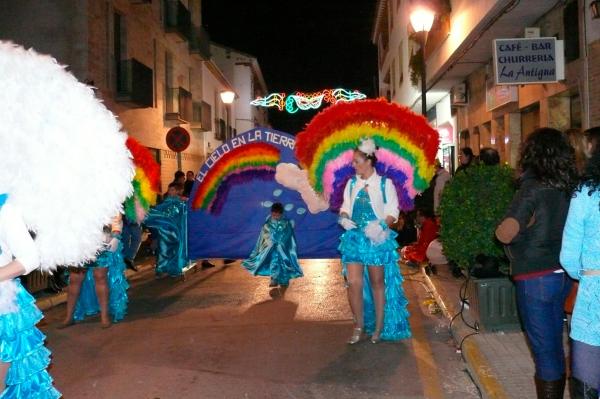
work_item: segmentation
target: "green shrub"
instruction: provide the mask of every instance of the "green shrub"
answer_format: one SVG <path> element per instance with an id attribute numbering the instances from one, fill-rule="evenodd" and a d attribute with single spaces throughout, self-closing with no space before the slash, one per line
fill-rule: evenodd
<path id="1" fill-rule="evenodd" d="M 481 165 L 471 167 L 464 172 L 458 173 L 446 186 L 443 192 L 440 207 L 441 224 L 440 237 L 447 258 L 463 268 L 469 268 L 474 262 L 476 256 L 480 254 L 501 259 L 501 270 L 507 266 L 502 246 L 495 238 L 495 230 L 504 215 L 515 192 L 513 177 L 513 170 L 507 166 L 487 166 Z"/>

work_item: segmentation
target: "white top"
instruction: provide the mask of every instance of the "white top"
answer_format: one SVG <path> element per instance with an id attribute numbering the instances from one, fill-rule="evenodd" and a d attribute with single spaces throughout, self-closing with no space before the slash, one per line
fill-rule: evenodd
<path id="1" fill-rule="evenodd" d="M 15 259 L 25 267 L 25 275 L 39 267 L 40 261 L 37 248 L 28 230 L 18 209 L 12 205 L 11 206 L 10 201 L 0 207 L 0 267 L 6 266 Z"/>
<path id="2" fill-rule="evenodd" d="M 437 214 L 441 199 L 442 193 L 447 182 L 451 180 L 451 174 L 444 169 L 441 169 L 436 172 L 437 177 L 435 181 L 434 192 L 434 210 Z"/>
<path id="3" fill-rule="evenodd" d="M 397 220 L 399 213 L 399 205 L 396 190 L 391 179 L 387 178 L 385 182 L 386 203 L 384 204 L 381 186 L 381 176 L 374 172 L 368 179 L 363 179 L 357 175 L 355 183 L 350 194 L 350 188 L 352 184 L 352 178 L 347 183 L 344 192 L 344 198 L 340 213 L 346 213 L 352 219 L 352 211 L 355 199 L 359 192 L 363 187 L 368 186 L 368 192 L 372 207 L 378 219 L 384 220 L 387 216 L 391 216 Z"/>

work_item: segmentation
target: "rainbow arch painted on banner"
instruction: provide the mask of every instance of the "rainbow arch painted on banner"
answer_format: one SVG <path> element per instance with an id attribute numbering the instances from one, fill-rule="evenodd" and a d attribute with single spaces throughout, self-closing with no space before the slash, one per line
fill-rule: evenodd
<path id="1" fill-rule="evenodd" d="M 219 214 L 231 188 L 236 185 L 254 179 L 270 180 L 274 179 L 275 169 L 280 157 L 280 151 L 275 146 L 261 142 L 243 145 L 228 152 L 215 162 L 203 178 L 192 200 L 192 209 L 202 209 L 211 213 Z"/>

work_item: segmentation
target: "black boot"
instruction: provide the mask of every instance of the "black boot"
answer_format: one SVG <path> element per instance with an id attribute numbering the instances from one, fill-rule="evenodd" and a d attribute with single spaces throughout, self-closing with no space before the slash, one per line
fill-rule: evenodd
<path id="1" fill-rule="evenodd" d="M 583 382 L 573 377 L 570 380 L 571 399 L 598 399 L 599 395 L 598 390 Z"/>
<path id="2" fill-rule="evenodd" d="M 566 379 L 564 375 L 561 379 L 550 381 L 541 380 L 536 377 L 535 380 L 537 396 L 538 399 L 563 399 L 565 385 Z"/>

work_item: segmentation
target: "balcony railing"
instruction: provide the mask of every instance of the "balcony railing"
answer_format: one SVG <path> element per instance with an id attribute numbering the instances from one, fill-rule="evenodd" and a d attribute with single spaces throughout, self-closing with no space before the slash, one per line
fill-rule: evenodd
<path id="1" fill-rule="evenodd" d="M 140 107 L 142 108 L 154 106 L 153 85 L 153 70 L 135 59 L 122 60 L 118 66 L 117 75 L 117 101 L 128 103 L 135 107 Z"/>
<path id="2" fill-rule="evenodd" d="M 193 115 L 192 94 L 183 88 L 167 88 L 166 99 L 166 110 L 165 119 L 170 120 L 175 120 L 182 123 L 189 123 L 192 119 Z"/>
<path id="3" fill-rule="evenodd" d="M 191 29 L 191 33 L 189 43 L 189 50 L 191 54 L 195 54 L 200 56 L 204 60 L 209 60 L 211 55 L 210 48 L 210 38 L 208 33 L 203 27 L 199 26 L 193 26 Z"/>
<path id="4" fill-rule="evenodd" d="M 180 0 L 164 0 L 164 21 L 165 31 L 168 33 L 174 33 L 184 40 L 189 40 L 191 32 L 191 13 Z"/>

